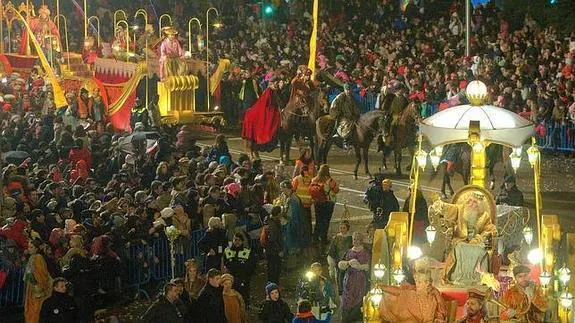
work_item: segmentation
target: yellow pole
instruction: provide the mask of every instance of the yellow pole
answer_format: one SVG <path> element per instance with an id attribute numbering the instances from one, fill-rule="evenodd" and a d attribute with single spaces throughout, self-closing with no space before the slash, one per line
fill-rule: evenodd
<path id="1" fill-rule="evenodd" d="M 84 39 L 87 39 L 88 23 L 88 19 L 87 12 L 88 14 L 87 0 L 84 0 Z"/>
<path id="2" fill-rule="evenodd" d="M 159 18 L 159 33 L 160 39 L 162 36 L 162 23 L 164 17 L 168 18 L 170 26 L 173 25 L 171 16 L 168 14 L 162 14 Z"/>
<path id="3" fill-rule="evenodd" d="M 96 20 L 97 36 L 97 46 L 99 47 L 101 43 L 100 30 L 100 21 L 98 17 L 96 16 L 92 16 L 88 18 L 88 24 L 90 24 L 92 19 Z"/>
<path id="4" fill-rule="evenodd" d="M 532 147 L 536 152 L 536 160 L 533 165 L 533 171 L 534 181 L 536 212 L 537 223 L 538 245 L 539 249 L 543 252 L 542 245 L 542 228 L 541 224 L 542 218 L 541 214 L 542 208 L 542 202 L 540 188 L 540 159 L 541 155 L 537 147 L 537 143 L 535 137 L 532 137 Z M 542 271 L 543 269 L 543 261 L 542 264 Z"/>
<path id="5" fill-rule="evenodd" d="M 12 51 L 11 33 L 12 23 L 15 18 L 11 18 L 13 19 L 8 20 L 7 24 L 8 34 L 8 53 L 11 53 Z"/>
<path id="6" fill-rule="evenodd" d="M 0 53 L 4 53 L 4 44 L 3 29 L 4 11 L 4 6 L 1 0 L 0 3 Z"/>
<path id="7" fill-rule="evenodd" d="M 56 0 L 56 16 L 59 16 L 60 14 L 60 0 Z M 60 22 L 58 19 L 58 23 L 57 27 L 59 31 L 60 29 Z"/>
<path id="8" fill-rule="evenodd" d="M 56 22 L 56 20 L 59 27 L 60 23 L 60 19 L 61 17 L 64 19 L 65 43 L 67 55 L 67 63 L 68 71 L 70 71 L 70 64 L 69 49 L 68 34 L 67 23 L 67 19 L 64 15 L 60 14 L 54 17 L 54 21 Z"/>
<path id="9" fill-rule="evenodd" d="M 30 4 L 29 0 L 26 0 L 26 22 L 29 23 L 30 19 L 31 10 L 30 9 Z M 26 46 L 26 55 L 29 56 L 31 55 L 31 51 L 30 42 L 31 41 L 30 37 L 26 38 L 28 39 Z M 32 33 L 32 37 L 36 37 L 33 35 Z"/>
<path id="10" fill-rule="evenodd" d="M 308 68 L 312 71 L 311 80 L 315 80 L 316 55 L 317 45 L 317 32 L 318 24 L 319 0 L 314 0 L 313 7 L 313 27 L 310 39 L 310 55 L 308 63 Z"/>
<path id="11" fill-rule="evenodd" d="M 199 19 L 194 17 L 195 18 L 191 18 L 188 22 L 188 42 L 189 44 L 188 49 L 191 54 L 192 51 L 192 22 L 196 21 L 200 29 L 200 33 L 201 31 L 201 23 Z"/>
<path id="12" fill-rule="evenodd" d="M 409 203 L 410 221 L 408 246 L 411 246 L 413 235 L 413 229 L 415 213 L 417 192 L 418 187 L 419 183 L 419 176 L 420 168 L 416 161 L 416 157 L 417 153 L 413 155 L 412 164 L 412 170 L 414 171 L 414 175 L 412 181 L 410 200 Z M 417 152 L 421 151 L 422 147 L 422 139 L 423 141 L 422 135 L 419 135 L 418 142 L 418 148 Z"/>
<path id="13" fill-rule="evenodd" d="M 213 7 L 210 7 L 206 12 L 206 81 L 207 91 L 206 89 L 207 97 L 207 111 L 210 111 L 210 97 L 211 93 L 210 88 L 209 61 L 209 12 L 213 10 L 214 11 L 218 17 L 219 13 L 217 9 Z"/>
<path id="14" fill-rule="evenodd" d="M 148 22 L 148 16 L 147 11 L 143 9 L 139 9 L 135 14 L 134 17 L 135 19 L 138 15 L 142 15 L 144 17 L 145 23 L 144 29 L 145 45 L 144 51 L 146 64 L 146 75 L 145 79 L 146 81 L 145 102 L 146 109 L 150 108 L 149 107 L 149 79 L 148 58 L 148 38 L 146 34 L 146 29 Z"/>
<path id="15" fill-rule="evenodd" d="M 129 26 L 128 22 L 125 20 L 121 20 L 116 23 L 119 25 L 123 23 L 126 25 L 126 57 L 127 55 L 126 61 L 129 62 L 130 45 Z"/>

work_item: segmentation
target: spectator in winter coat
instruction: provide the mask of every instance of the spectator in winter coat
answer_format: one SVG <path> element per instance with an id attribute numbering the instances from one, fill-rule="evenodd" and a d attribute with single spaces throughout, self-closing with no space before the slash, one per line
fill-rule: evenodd
<path id="1" fill-rule="evenodd" d="M 215 217 L 211 217 L 208 222 L 208 229 L 198 243 L 200 250 L 206 254 L 205 266 L 205 270 L 214 269 L 220 269 L 222 264 L 222 256 L 227 244 L 227 238 L 225 230 L 222 229 L 222 224 L 220 218 Z"/>
<path id="2" fill-rule="evenodd" d="M 200 319 L 200 323 L 226 323 L 227 321 L 225 314 L 225 309 L 223 297 L 223 289 L 221 286 L 222 276 L 220 271 L 212 268 L 208 271 L 207 275 L 208 281 L 200 293 L 197 302 L 197 308 L 203 312 L 202 319 Z"/>
<path id="3" fill-rule="evenodd" d="M 265 286 L 266 295 L 266 299 L 260 308 L 259 317 L 263 323 L 287 323 L 291 322 L 294 315 L 291 311 L 287 303 L 280 298 L 280 293 L 278 285 L 274 283 L 270 283 Z"/>
<path id="4" fill-rule="evenodd" d="M 53 282 L 53 290 L 52 295 L 43 302 L 40 314 L 40 323 L 70 323 L 79 321 L 79 313 L 77 305 L 73 298 L 67 293 L 67 286 L 68 282 L 63 278 L 56 278 Z"/>
<path id="5" fill-rule="evenodd" d="M 158 323 L 162 322 L 179 323 L 184 323 L 184 313 L 180 310 L 179 289 L 177 285 L 170 282 L 164 288 L 164 293 L 158 297 L 158 298 L 147 310 L 141 319 L 142 323 Z"/>
<path id="6" fill-rule="evenodd" d="M 279 284 L 284 246 L 284 241 L 282 227 L 280 218 L 282 210 L 280 206 L 276 206 L 271 209 L 270 216 L 267 220 L 267 223 L 263 230 L 266 230 L 267 237 L 267 241 L 265 244 L 264 249 L 267 261 L 267 273 L 268 281 Z"/>

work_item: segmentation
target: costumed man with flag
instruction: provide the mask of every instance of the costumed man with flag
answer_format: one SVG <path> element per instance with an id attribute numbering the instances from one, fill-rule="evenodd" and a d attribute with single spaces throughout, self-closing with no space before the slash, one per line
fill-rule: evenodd
<path id="1" fill-rule="evenodd" d="M 252 107 L 246 111 L 243 120 L 242 133 L 242 137 L 246 142 L 246 150 L 250 152 L 255 159 L 259 158 L 257 151 L 270 151 L 276 148 L 278 131 L 281 125 L 281 117 L 280 108 L 282 105 L 278 93 L 278 81 L 275 76 L 269 79 L 269 85 Z"/>

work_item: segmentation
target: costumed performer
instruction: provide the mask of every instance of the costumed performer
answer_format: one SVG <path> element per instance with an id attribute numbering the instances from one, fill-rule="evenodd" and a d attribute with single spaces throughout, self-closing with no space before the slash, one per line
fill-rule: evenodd
<path id="1" fill-rule="evenodd" d="M 407 284 L 407 283 L 400 286 L 383 286 L 382 289 L 385 294 L 380 303 L 379 308 L 380 317 L 383 322 L 395 323 L 396 322 L 446 322 L 447 314 L 447 309 L 446 304 L 438 289 L 432 285 L 431 273 L 429 269 L 428 258 L 421 258 L 414 263 L 415 271 L 414 275 L 415 285 Z"/>
<path id="2" fill-rule="evenodd" d="M 269 151 L 276 148 L 277 140 L 277 134 L 281 124 L 281 118 L 280 109 L 281 103 L 277 91 L 277 79 L 272 76 L 268 88 L 262 94 L 252 107 L 247 110 L 244 116 L 242 130 L 242 137 L 246 142 L 248 150 L 253 154 L 257 151 Z"/>
<path id="3" fill-rule="evenodd" d="M 513 268 L 514 284 L 504 293 L 502 301 L 508 308 L 501 313 L 501 318 L 503 322 L 543 322 L 545 312 L 548 306 L 546 298 L 540 285 L 531 281 L 529 276 L 530 270 L 528 266 L 520 265 Z"/>
<path id="4" fill-rule="evenodd" d="M 178 31 L 172 27 L 164 27 L 161 32 L 167 37 L 162 42 L 160 46 L 160 79 L 163 80 L 171 76 L 177 76 L 185 74 L 185 66 L 182 60 L 184 56 L 184 52 L 176 36 L 178 35 Z"/>

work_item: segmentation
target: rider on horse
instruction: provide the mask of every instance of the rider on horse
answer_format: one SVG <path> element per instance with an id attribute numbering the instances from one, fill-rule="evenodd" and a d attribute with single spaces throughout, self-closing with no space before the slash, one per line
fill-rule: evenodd
<path id="1" fill-rule="evenodd" d="M 346 83 L 343 87 L 345 92 L 340 93 L 334 100 L 331 105 L 329 113 L 336 121 L 337 134 L 344 140 L 344 147 L 347 147 L 348 142 L 351 135 L 355 129 L 356 124 L 360 116 L 360 111 L 351 92 L 351 85 Z"/>
<path id="2" fill-rule="evenodd" d="M 307 110 L 308 105 L 310 102 L 310 93 L 317 87 L 311 79 L 312 71 L 306 65 L 302 65 L 298 67 L 296 76 L 292 79 L 291 86 L 291 92 L 289 102 L 296 105 L 294 110 L 302 110 L 302 114 L 306 115 L 308 111 Z"/>

